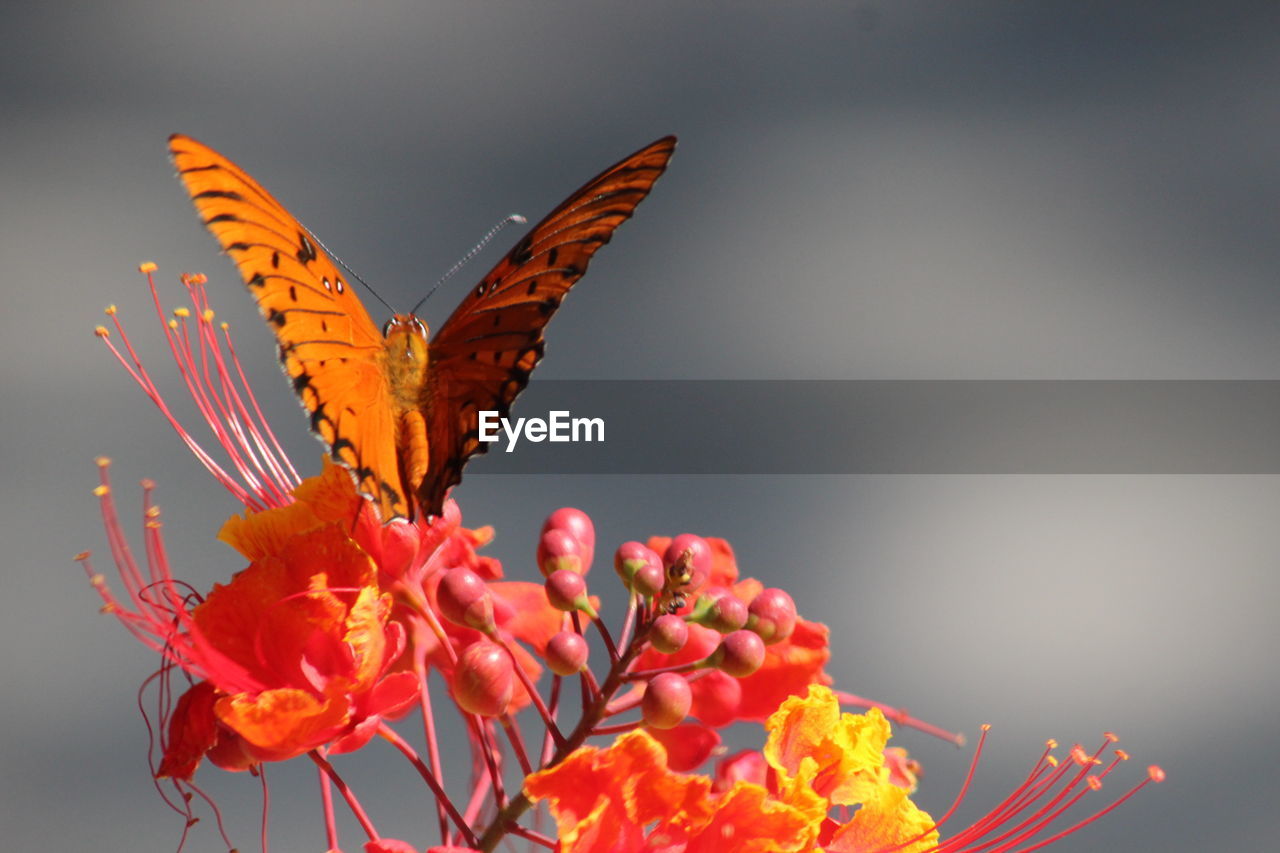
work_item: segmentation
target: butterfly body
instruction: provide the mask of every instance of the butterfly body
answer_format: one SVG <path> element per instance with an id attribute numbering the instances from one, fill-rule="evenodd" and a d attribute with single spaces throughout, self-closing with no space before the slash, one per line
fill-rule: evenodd
<path id="1" fill-rule="evenodd" d="M 427 325 L 413 314 L 397 314 L 379 330 L 337 266 L 309 232 L 280 203 L 232 161 L 188 136 L 170 137 L 170 151 L 181 178 L 205 224 L 234 262 L 278 343 L 281 364 L 310 419 L 313 432 L 328 448 L 332 458 L 350 470 L 360 492 L 372 501 L 384 521 L 440 512 L 448 489 L 458 482 L 467 459 L 488 449 L 479 439 L 479 411 L 497 411 L 504 417 L 544 352 L 543 329 L 596 251 L 631 214 L 663 172 L 676 144 L 672 136 L 654 142 L 589 181 L 524 236 L 466 297 L 430 340 Z"/>

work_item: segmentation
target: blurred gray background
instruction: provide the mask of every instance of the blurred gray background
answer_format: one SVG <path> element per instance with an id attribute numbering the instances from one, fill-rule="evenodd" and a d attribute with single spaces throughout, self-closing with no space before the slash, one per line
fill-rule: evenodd
<path id="1" fill-rule="evenodd" d="M 235 506 L 199 469 L 90 332 L 115 302 L 167 391 L 179 392 L 135 264 L 154 259 L 172 305 L 179 271 L 206 271 L 220 316 L 230 322 L 269 416 L 301 467 L 317 471 L 320 455 L 275 364 L 271 342 L 230 266 L 198 224 L 163 152 L 169 132 L 192 133 L 243 164 L 394 304 L 406 309 L 504 213 L 539 217 L 588 176 L 660 134 L 682 137 L 672 168 L 552 322 L 548 355 L 533 382 L 548 379 L 1280 379 L 1280 164 L 1280 8 L 1273 3 L 974 2 L 222 2 L 6 3 L 0 13 L 0 255 L 4 262 L 0 417 L 4 559 L 0 605 L 0 848 L 173 850 L 181 826 L 151 791 L 133 689 L 156 665 L 98 606 L 72 555 L 89 547 L 109 569 L 94 497 L 94 455 L 110 453 L 123 508 L 136 506 L 138 478 L 156 478 L 177 571 L 203 589 L 242 566 L 212 535 Z M 1156 760 L 1171 778 L 1056 850 L 1263 850 L 1272 844 L 1280 726 L 1276 669 L 1280 480 L 1273 476 L 962 476 L 614 477 L 502 475 L 502 453 L 474 464 L 457 495 L 469 523 L 497 525 L 496 554 L 513 577 L 530 578 L 536 531 L 550 509 L 579 505 L 597 520 L 602 562 L 621 540 L 689 531 L 729 538 L 745 572 L 790 589 L 805 616 L 831 625 L 837 683 L 957 730 L 993 723 L 993 743 L 961 821 L 1013 788 L 1045 738 L 1092 743 L 1109 728 L 1135 756 L 1127 780 Z M 432 842 L 422 786 L 376 745 L 346 766 L 385 832 Z M 324 849 L 312 770 L 272 767 L 274 850 Z M 906 731 L 897 739 L 927 765 L 921 805 L 944 812 L 969 754 Z M 256 849 L 256 784 L 206 768 L 200 780 L 218 795 L 241 849 Z M 514 237 L 506 237 L 426 307 L 437 323 Z M 206 820 L 188 850 L 222 849 Z M 602 564 L 598 591 L 614 595 Z"/>

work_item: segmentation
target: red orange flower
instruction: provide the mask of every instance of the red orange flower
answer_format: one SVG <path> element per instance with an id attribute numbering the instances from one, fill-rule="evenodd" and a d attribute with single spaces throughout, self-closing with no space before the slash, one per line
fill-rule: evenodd
<path id="1" fill-rule="evenodd" d="M 197 682 L 179 701 L 168 719 L 170 736 L 158 774 L 190 779 L 204 753 L 226 768 L 241 769 L 259 761 L 283 760 L 327 744 L 334 753 L 360 747 L 373 735 L 381 716 L 401 710 L 417 696 L 416 678 L 388 670 L 406 646 L 403 628 L 391 620 L 391 598 L 379 587 L 377 566 L 338 522 L 317 518 L 310 503 L 304 501 L 235 519 L 230 538 L 251 555 L 252 562 L 226 585 L 218 585 L 199 603 L 189 607 L 189 595 L 173 577 L 160 540 L 158 513 L 148 510 L 148 580 L 123 546 L 114 549 L 129 599 L 122 603 L 99 578 L 97 586 L 112 613 Z M 110 531 L 115 515 L 104 463 L 102 497 Z M 303 495 L 325 490 L 323 482 L 307 482 Z"/>
<path id="2" fill-rule="evenodd" d="M 812 685 L 806 696 L 789 698 L 768 721 L 769 738 L 763 753 L 770 772 L 764 773 L 740 753 L 715 786 L 709 778 L 670 771 L 664 749 L 644 730 L 622 736 L 609 748 L 582 747 L 557 766 L 527 778 L 524 793 L 535 801 L 546 801 L 557 823 L 563 853 L 605 853 L 609 851 L 827 851 L 831 853 L 926 853 L 1031 850 L 1076 830 L 1110 810 L 1150 781 L 1164 778 L 1158 768 L 1115 803 L 1056 835 L 1025 847 L 1091 790 L 1096 790 L 1116 762 L 1092 778 L 1086 772 L 1099 760 L 1076 748 L 1072 762 L 1084 769 L 1071 775 L 1050 759 L 1038 762 L 1028 782 L 984 818 L 945 842 L 939 838 L 938 823 L 912 803 L 908 791 L 894 782 L 885 761 L 885 744 L 891 732 L 883 713 L 874 708 L 862 715 L 840 714 L 837 698 L 827 687 Z M 835 807 L 855 808 L 852 817 L 841 822 L 830 817 Z"/>

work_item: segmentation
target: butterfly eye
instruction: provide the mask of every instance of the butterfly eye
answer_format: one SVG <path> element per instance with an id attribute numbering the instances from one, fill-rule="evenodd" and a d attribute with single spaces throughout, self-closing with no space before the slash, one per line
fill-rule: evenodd
<path id="1" fill-rule="evenodd" d="M 382 334 L 384 338 L 389 336 L 393 327 L 397 324 L 395 319 L 387 320 L 382 327 Z"/>

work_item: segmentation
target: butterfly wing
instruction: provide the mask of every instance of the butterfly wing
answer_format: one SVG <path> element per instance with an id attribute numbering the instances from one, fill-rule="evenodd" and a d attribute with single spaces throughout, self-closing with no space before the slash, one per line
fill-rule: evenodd
<path id="1" fill-rule="evenodd" d="M 571 287 L 584 273 L 597 248 L 608 242 L 616 228 L 630 217 L 664 171 L 677 143 L 675 137 L 665 137 L 634 153 L 585 184 L 531 230 L 468 295 L 438 331 L 429 348 L 430 364 L 425 394 L 429 459 L 428 471 L 418 487 L 419 500 L 426 513 L 439 514 L 447 490 L 461 480 L 461 468 L 472 455 L 487 451 L 487 444 L 479 442 L 479 411 L 497 411 L 505 417 L 514 398 L 526 387 L 530 373 L 544 353 L 543 329 Z"/>
<path id="2" fill-rule="evenodd" d="M 396 440 L 397 428 L 384 361 L 383 337 L 344 276 L 307 230 L 271 195 L 238 166 L 214 150 L 189 137 L 174 134 L 169 141 L 170 152 L 181 179 L 203 221 L 234 262 L 278 342 L 281 363 L 310 418 L 312 431 L 328 446 L 332 458 L 353 472 L 359 491 L 376 503 L 383 521 L 410 514 L 399 472 Z"/>

